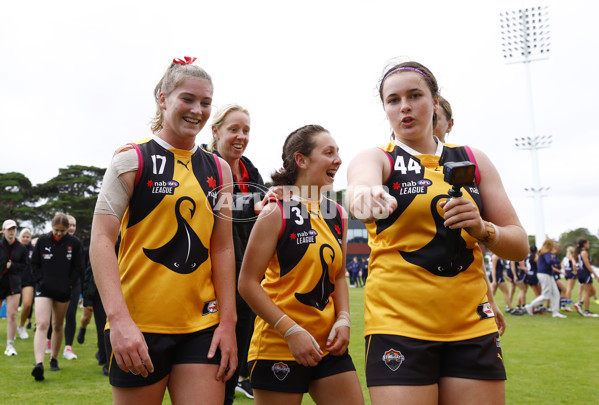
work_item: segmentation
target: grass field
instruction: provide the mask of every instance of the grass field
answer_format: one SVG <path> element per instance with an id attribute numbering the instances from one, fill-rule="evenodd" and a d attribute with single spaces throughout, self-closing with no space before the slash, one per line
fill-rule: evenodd
<path id="1" fill-rule="evenodd" d="M 553 319 L 550 315 L 520 316 L 505 315 L 509 326 L 501 341 L 508 378 L 506 385 L 507 404 L 524 405 L 528 404 L 541 405 L 592 405 L 599 404 L 599 318 L 583 318 L 574 312 L 569 314 L 567 319 Z M 95 358 L 96 346 L 95 329 L 91 322 L 84 345 L 74 342 L 74 350 L 79 359 L 70 361 L 58 359 L 62 370 L 58 372 L 49 372 L 49 360 L 46 358 L 46 381 L 36 383 L 30 373 L 34 364 L 32 330 L 29 339 L 15 341 L 15 347 L 19 354 L 12 357 L 0 356 L 0 381 L 2 381 L 1 404 L 88 404 L 111 404 L 111 392 L 107 377 L 103 376 Z M 352 319 L 352 334 L 350 349 L 362 385 L 366 403 L 369 403 L 364 374 L 363 303 L 363 288 L 351 288 L 350 292 Z M 6 319 L 0 319 L 0 340 L 3 354 L 6 335 Z M 245 405 L 254 402 L 237 393 L 236 404 Z M 599 313 L 599 305 L 592 303 L 591 311 Z M 313 404 L 309 396 L 305 396 L 302 404 Z M 503 304 L 502 297 L 498 294 L 498 303 Z M 168 394 L 163 403 L 170 404 Z"/>

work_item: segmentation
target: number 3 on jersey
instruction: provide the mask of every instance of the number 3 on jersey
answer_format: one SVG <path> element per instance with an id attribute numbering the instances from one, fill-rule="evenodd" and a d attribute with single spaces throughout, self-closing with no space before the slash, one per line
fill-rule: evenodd
<path id="1" fill-rule="evenodd" d="M 417 174 L 421 174 L 421 166 L 415 161 L 411 158 L 409 159 L 407 167 L 406 167 L 403 156 L 397 156 L 394 167 L 394 170 L 400 171 L 403 175 L 407 174 L 408 171 L 411 171 Z"/>
<path id="2" fill-rule="evenodd" d="M 304 220 L 301 214 L 301 212 L 300 208 L 296 207 L 292 207 L 291 210 L 297 217 L 297 218 L 294 222 L 299 225 L 302 225 L 304 222 Z"/>

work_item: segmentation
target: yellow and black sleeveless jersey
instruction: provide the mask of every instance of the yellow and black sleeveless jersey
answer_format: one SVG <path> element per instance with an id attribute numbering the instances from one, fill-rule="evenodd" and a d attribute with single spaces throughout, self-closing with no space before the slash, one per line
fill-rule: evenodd
<path id="1" fill-rule="evenodd" d="M 302 201 L 278 202 L 282 211 L 283 221 L 275 253 L 269 263 L 262 286 L 274 303 L 287 315 L 312 334 L 323 350 L 330 330 L 336 318 L 335 302 L 335 279 L 340 272 L 344 271 L 342 264 L 342 241 L 344 224 L 340 208 L 335 202 L 323 197 L 320 203 L 309 204 Z M 294 360 L 286 341 L 281 334 L 261 318 L 257 316 L 248 356 L 248 360 Z"/>
<path id="2" fill-rule="evenodd" d="M 139 163 L 133 194 L 121 223 L 121 241 L 119 252 L 120 279 L 124 296 L 132 318 L 142 332 L 159 333 L 189 333 L 205 329 L 219 322 L 218 308 L 211 276 L 210 242 L 214 221 L 213 210 L 221 180 L 220 164 L 214 155 L 200 148 L 194 152 L 177 149 L 166 149 L 154 140 L 148 138 L 131 145 L 138 151 Z"/>
<path id="3" fill-rule="evenodd" d="M 383 148 L 391 162 L 392 172 L 386 184 L 390 194 L 397 199 L 398 207 L 389 217 L 367 225 L 371 252 L 369 264 L 369 275 L 365 293 L 365 335 L 380 334 L 389 334 L 434 341 L 455 341 L 481 336 L 497 331 L 492 312 L 487 301 L 482 253 L 475 239 L 462 229 L 459 243 L 460 259 L 449 266 L 446 261 L 446 229 L 443 224 L 443 209 L 439 207 L 439 202 L 447 200 L 450 185 L 444 181 L 443 166 L 446 162 L 469 161 L 469 148 L 444 144 L 440 155 L 412 155 L 392 141 Z M 464 197 L 473 201 L 481 210 L 481 199 L 475 182 L 462 189 Z"/>

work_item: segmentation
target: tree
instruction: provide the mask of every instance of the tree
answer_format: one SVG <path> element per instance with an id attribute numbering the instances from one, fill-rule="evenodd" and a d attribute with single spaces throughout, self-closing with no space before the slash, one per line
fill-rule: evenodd
<path id="1" fill-rule="evenodd" d="M 0 220 L 14 219 L 21 228 L 24 223 L 29 222 L 34 229 L 44 228 L 45 220 L 40 214 L 36 207 L 38 198 L 35 196 L 34 189 L 29 179 L 21 173 L 13 172 L 7 173 L 0 173 Z"/>
<path id="2" fill-rule="evenodd" d="M 591 234 L 587 228 L 578 228 L 561 234 L 558 242 L 559 242 L 562 247 L 562 254 L 564 253 L 567 246 L 576 246 L 577 239 L 582 238 L 587 239 L 590 243 L 589 254 L 591 258 L 591 263 L 596 266 L 599 266 L 599 238 L 595 235 Z"/>
<path id="3" fill-rule="evenodd" d="M 47 182 L 36 187 L 37 194 L 41 198 L 46 198 L 47 202 L 41 207 L 44 218 L 49 222 L 58 211 L 69 214 L 77 219 L 77 230 L 76 235 L 80 237 L 86 247 L 89 243 L 93 214 L 98 193 L 99 193 L 105 169 L 89 166 L 71 165 L 66 168 L 60 169 L 58 175 Z"/>

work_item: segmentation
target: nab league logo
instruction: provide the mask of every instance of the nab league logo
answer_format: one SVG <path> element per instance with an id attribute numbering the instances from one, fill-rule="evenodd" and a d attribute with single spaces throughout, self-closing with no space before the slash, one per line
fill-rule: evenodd
<path id="1" fill-rule="evenodd" d="M 396 371 L 401 365 L 405 359 L 405 356 L 399 351 L 394 349 L 390 349 L 385 352 L 382 358 L 387 367 L 393 371 Z"/>
<path id="2" fill-rule="evenodd" d="M 205 302 L 203 308 L 202 312 L 202 316 L 204 316 L 218 311 L 217 301 L 216 300 L 212 300 L 212 301 Z"/>
<path id="3" fill-rule="evenodd" d="M 398 190 L 398 195 L 426 194 L 428 187 L 432 185 L 432 181 L 427 179 L 421 179 L 417 181 L 412 181 L 404 182 L 400 183 L 396 182 L 392 186 L 394 190 Z"/>
<path id="4" fill-rule="evenodd" d="M 175 189 L 179 186 L 178 182 L 174 180 L 164 181 L 158 181 L 148 180 L 147 185 L 151 190 L 151 194 L 162 194 L 173 195 Z"/>
<path id="5" fill-rule="evenodd" d="M 290 371 L 290 369 L 288 365 L 282 362 L 278 362 L 274 364 L 271 368 L 275 376 L 279 381 L 283 381 L 286 378 Z"/>
<path id="6" fill-rule="evenodd" d="M 297 233 L 292 233 L 289 238 L 295 241 L 297 245 L 308 244 L 312 244 L 316 242 L 315 239 L 318 234 L 316 230 L 310 229 L 310 230 Z"/>

